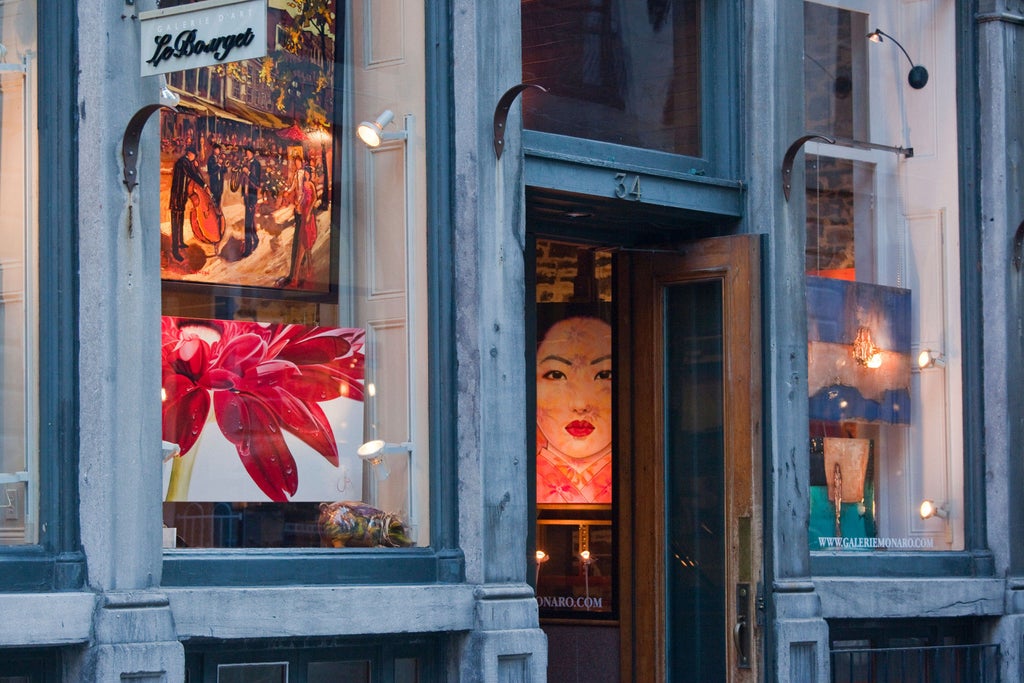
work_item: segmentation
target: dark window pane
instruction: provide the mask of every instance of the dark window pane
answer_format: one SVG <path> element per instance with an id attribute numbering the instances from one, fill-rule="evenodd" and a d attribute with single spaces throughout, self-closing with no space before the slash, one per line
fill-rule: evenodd
<path id="1" fill-rule="evenodd" d="M 806 2 L 804 6 L 805 21 L 804 60 L 806 129 L 845 138 L 867 140 L 866 51 L 866 15 L 841 9 Z"/>
<path id="2" fill-rule="evenodd" d="M 223 664 L 218 666 L 217 683 L 288 683 L 288 664 L 284 662 L 256 664 Z"/>
<path id="3" fill-rule="evenodd" d="M 528 89 L 523 95 L 524 124 L 528 129 L 695 156 L 700 156 L 701 92 L 699 1 L 691 0 L 672 2 L 665 0 L 585 0 L 563 3 L 540 0 L 523 0 L 522 7 L 523 81 L 548 87 L 548 93 Z"/>
<path id="4" fill-rule="evenodd" d="M 667 568 L 668 585 L 667 640 L 671 645 L 669 655 L 670 679 L 676 681 L 708 681 L 725 679 L 725 572 L 726 544 L 724 523 L 725 473 L 722 345 L 723 305 L 721 284 L 715 280 L 672 286 L 666 291 L 665 312 L 666 377 L 673 379 L 666 388 L 667 494 L 668 529 Z"/>
<path id="5" fill-rule="evenodd" d="M 370 663 L 366 661 L 338 661 L 336 662 L 314 662 L 309 664 L 307 671 L 307 683 L 370 683 Z M 397 681 L 414 681 L 415 679 L 410 679 L 395 675 Z"/>

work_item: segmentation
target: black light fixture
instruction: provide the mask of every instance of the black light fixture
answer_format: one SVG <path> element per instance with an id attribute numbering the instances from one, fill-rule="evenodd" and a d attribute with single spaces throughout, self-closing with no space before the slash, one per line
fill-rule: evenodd
<path id="1" fill-rule="evenodd" d="M 894 37 L 877 28 L 866 36 L 871 41 L 877 43 L 883 42 L 883 36 L 889 39 L 898 46 L 907 58 L 911 65 L 911 69 L 908 75 L 908 82 L 911 87 L 915 89 L 922 89 L 927 84 L 929 76 L 927 69 L 921 65 L 915 65 L 907 52 L 899 42 Z"/>

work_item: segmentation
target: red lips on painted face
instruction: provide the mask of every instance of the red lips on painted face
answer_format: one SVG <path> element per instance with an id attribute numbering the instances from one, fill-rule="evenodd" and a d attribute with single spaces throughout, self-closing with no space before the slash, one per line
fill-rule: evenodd
<path id="1" fill-rule="evenodd" d="M 589 422 L 580 420 L 576 420 L 565 426 L 565 431 L 575 438 L 584 438 L 590 435 L 596 428 Z"/>

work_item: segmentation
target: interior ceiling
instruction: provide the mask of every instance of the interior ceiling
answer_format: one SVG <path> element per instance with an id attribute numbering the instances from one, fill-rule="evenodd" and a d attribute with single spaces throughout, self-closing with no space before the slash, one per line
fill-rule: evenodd
<path id="1" fill-rule="evenodd" d="M 571 238 L 589 242 L 623 247 L 660 245 L 696 239 L 724 232 L 720 216 L 713 218 L 699 213 L 678 208 L 644 204 L 626 200 L 568 193 L 532 187 L 526 187 L 526 219 L 528 232 L 540 235 Z"/>

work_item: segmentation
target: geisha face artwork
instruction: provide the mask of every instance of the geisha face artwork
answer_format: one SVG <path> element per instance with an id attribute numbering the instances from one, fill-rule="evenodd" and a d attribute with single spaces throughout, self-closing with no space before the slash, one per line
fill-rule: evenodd
<path id="1" fill-rule="evenodd" d="M 536 371 L 538 450 L 538 503 L 611 503 L 612 381 L 611 329 L 607 322 L 591 317 L 573 317 L 558 322 L 549 329 L 538 347 Z"/>

